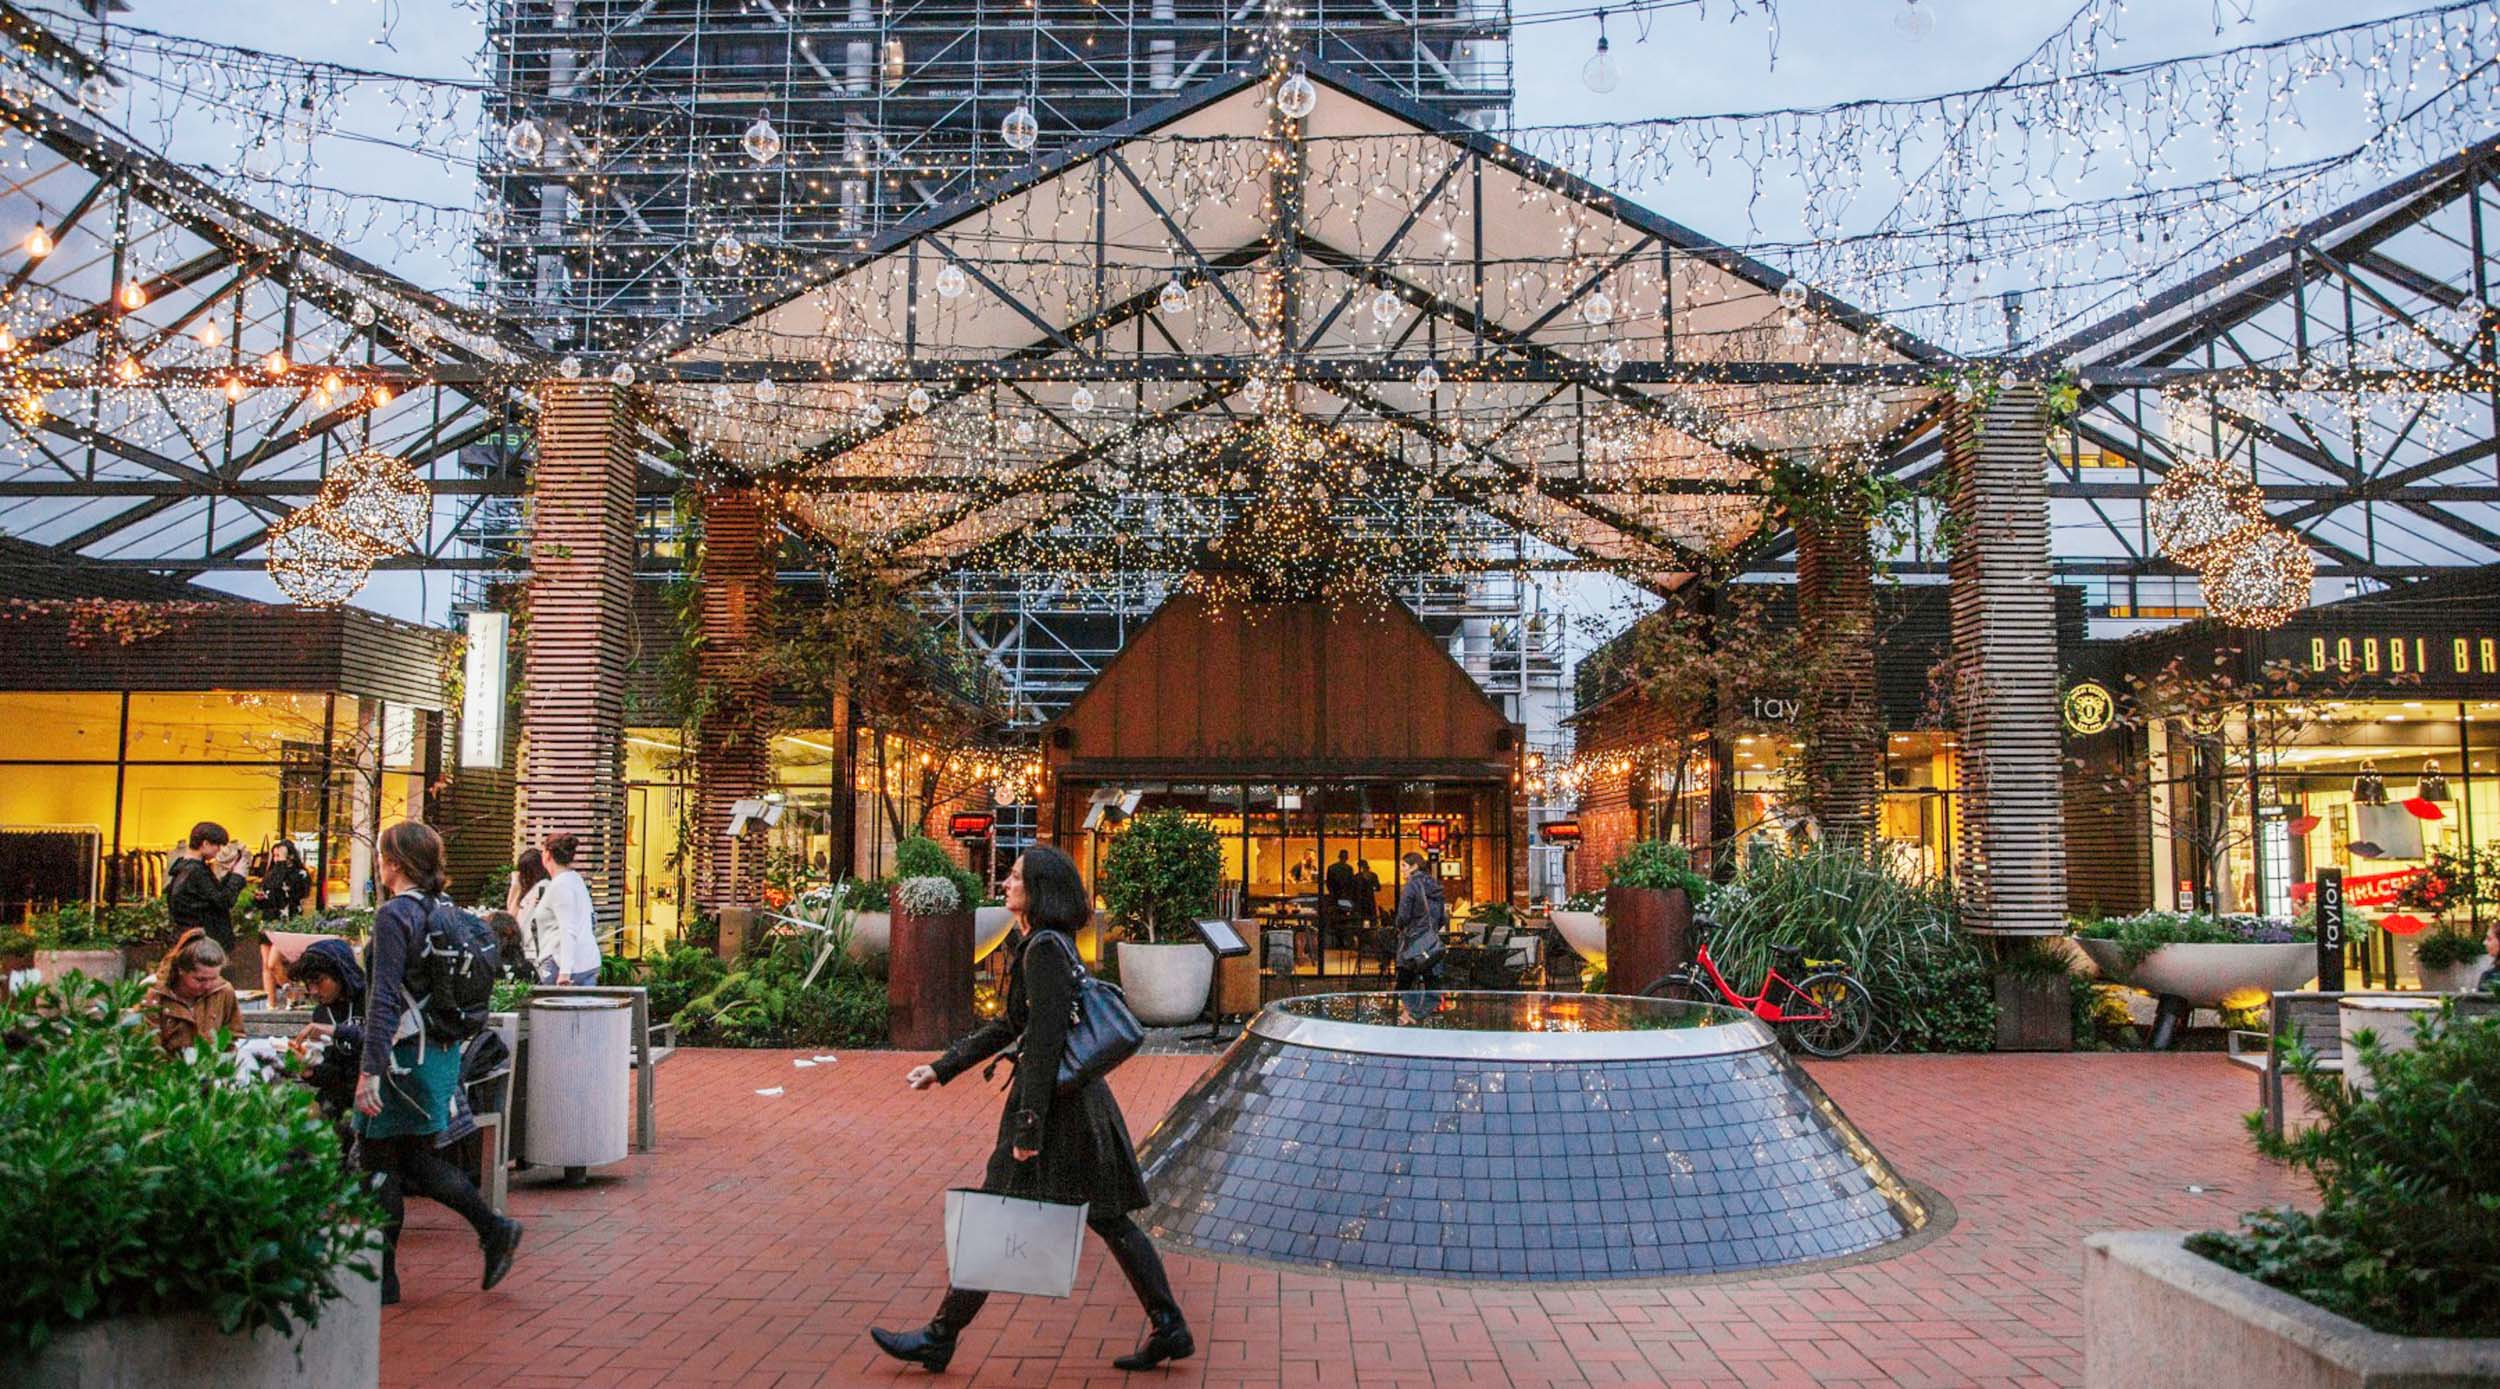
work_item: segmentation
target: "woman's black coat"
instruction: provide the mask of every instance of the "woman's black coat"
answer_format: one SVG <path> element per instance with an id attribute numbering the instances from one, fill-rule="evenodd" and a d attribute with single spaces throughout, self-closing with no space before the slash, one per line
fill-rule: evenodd
<path id="1" fill-rule="evenodd" d="M 1124 1119 L 1106 1083 L 1096 1078 L 1070 1097 L 1055 1096 L 1056 1079 L 1075 996 L 1077 972 L 1083 968 L 1067 933 L 1045 928 L 1032 931 L 1016 949 L 1004 1014 L 960 1040 L 932 1065 L 942 1085 L 1022 1038 L 1022 1043 L 983 1187 L 992 1192 L 1090 1204 L 1090 1218 L 1108 1218 L 1146 1207 L 1150 1202 Z M 1019 1146 L 1039 1150 L 1038 1158 L 1017 1164 L 1010 1150 Z"/>

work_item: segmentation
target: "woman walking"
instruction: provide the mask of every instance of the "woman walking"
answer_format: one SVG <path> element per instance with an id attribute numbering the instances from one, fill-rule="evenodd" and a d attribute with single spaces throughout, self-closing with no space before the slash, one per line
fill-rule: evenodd
<path id="1" fill-rule="evenodd" d="M 1019 923 L 1005 1013 L 959 1041 L 934 1063 L 912 1068 L 905 1080 L 913 1091 L 948 1082 L 1020 1039 L 1022 1043 L 983 1189 L 995 1193 L 1089 1204 L 1088 1226 L 1103 1239 L 1150 1317 L 1150 1331 L 1138 1350 L 1111 1363 L 1123 1371 L 1147 1369 L 1194 1354 L 1194 1342 L 1153 1243 L 1128 1215 L 1150 1203 L 1123 1118 L 1107 1085 L 1097 1077 L 1069 1096 L 1054 1093 L 1081 964 L 1073 940 L 1091 917 L 1090 899 L 1073 861 L 1053 847 L 1036 845 L 1020 856 L 1004 883 L 1005 904 Z M 951 1288 L 926 1328 L 909 1332 L 871 1331 L 886 1354 L 937 1372 L 947 1367 L 960 1333 L 988 1299 L 984 1292 Z"/>
<path id="2" fill-rule="evenodd" d="M 365 1010 L 354 1103 L 360 1160 L 365 1170 L 378 1176 L 385 1218 L 381 1300 L 386 1306 L 399 1300 L 396 1258 L 407 1189 L 432 1198 L 462 1216 L 477 1234 L 483 1257 L 482 1289 L 492 1289 L 510 1268 L 523 1228 L 519 1221 L 497 1217 L 469 1179 L 436 1153 L 436 1140 L 450 1124 L 454 1093 L 461 1080 L 461 1046 L 426 1037 L 418 1007 L 408 993 L 409 970 L 425 953 L 429 916 L 441 906 L 443 841 L 429 826 L 405 820 L 384 831 L 379 842 L 380 878 L 389 898 L 379 911 L 367 948 Z"/>

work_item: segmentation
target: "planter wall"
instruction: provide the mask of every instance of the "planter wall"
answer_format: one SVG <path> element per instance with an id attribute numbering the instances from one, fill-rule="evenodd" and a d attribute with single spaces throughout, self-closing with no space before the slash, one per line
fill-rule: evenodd
<path id="1" fill-rule="evenodd" d="M 31 1364 L 11 1367 L 27 1377 L 9 1381 L 33 1389 L 116 1389 L 136 1385 L 214 1385 L 221 1389 L 366 1389 L 379 1383 L 379 1283 L 350 1273 L 341 1276 L 343 1296 L 325 1308 L 316 1326 L 291 1339 L 266 1329 L 247 1337 L 220 1334 L 207 1316 L 197 1313 L 118 1318 L 74 1329 L 56 1338 Z"/>
<path id="2" fill-rule="evenodd" d="M 2403 1337 L 2376 1332 L 2186 1251 L 2179 1232 L 2097 1233 L 2086 1240 L 2084 1382 L 2088 1389 L 2140 1389 L 2144 1386 L 2262 1385 L 2269 1389 L 2427 1389 L 2490 1384 L 2500 1377 L 2500 1341 Z"/>
<path id="3" fill-rule="evenodd" d="M 973 988 L 974 913 L 969 909 L 928 917 L 917 917 L 898 912 L 892 915 L 888 961 L 889 1039 L 895 1048 L 919 1051 L 941 1050 L 974 1027 Z"/>
<path id="4" fill-rule="evenodd" d="M 1997 1051 L 2064 1051 L 2072 1048 L 2071 979 L 2063 976 L 1998 975 L 1993 982 L 1998 1011 L 1995 1045 Z"/>
<path id="5" fill-rule="evenodd" d="M 1201 944 L 1118 943 L 1119 981 L 1133 1012 L 1147 1026 L 1179 1026 L 1197 1019 L 1206 1007 L 1214 973 L 1214 956 Z"/>
<path id="6" fill-rule="evenodd" d="M 126 973 L 124 956 L 119 949 L 106 948 L 93 950 L 38 950 L 33 953 L 33 968 L 41 974 L 45 982 L 54 982 L 70 972 L 83 973 L 92 978 L 108 981 L 123 979 Z"/>
<path id="7" fill-rule="evenodd" d="M 1691 903 L 1683 889 L 1607 888 L 1605 896 L 1605 948 L 1610 993 L 1637 994 L 1670 971 L 1693 961 L 1690 939 Z"/>

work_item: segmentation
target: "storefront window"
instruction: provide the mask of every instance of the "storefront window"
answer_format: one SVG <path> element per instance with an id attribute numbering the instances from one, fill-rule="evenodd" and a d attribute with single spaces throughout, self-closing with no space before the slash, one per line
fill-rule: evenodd
<path id="1" fill-rule="evenodd" d="M 688 763 L 677 728 L 628 728 L 626 740 L 627 811 L 624 896 L 620 936 L 629 953 L 642 954 L 661 947 L 680 932 L 688 885 L 681 840 L 681 825 L 691 807 Z"/>

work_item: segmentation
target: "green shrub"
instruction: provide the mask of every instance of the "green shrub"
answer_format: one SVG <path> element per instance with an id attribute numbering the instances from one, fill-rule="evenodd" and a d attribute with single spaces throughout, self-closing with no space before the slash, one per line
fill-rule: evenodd
<path id="1" fill-rule="evenodd" d="M 1642 840 L 1632 845 L 1606 869 L 1609 886 L 1642 889 L 1683 889 L 1694 903 L 1702 903 L 1712 886 L 1708 879 L 1693 868 L 1689 849 L 1682 845 L 1655 840 Z"/>
<path id="2" fill-rule="evenodd" d="M 2314 939 L 2314 928 L 2295 921 L 2254 916 L 2150 910 L 2121 918 L 2091 918 L 2074 923 L 2074 933 L 2081 938 L 2116 942 L 2129 969 L 2135 967 L 2155 950 L 2169 944 L 2281 944 Z"/>
<path id="3" fill-rule="evenodd" d="M 2481 939 L 2465 931 L 2442 928 L 2423 933 L 2413 946 L 2417 965 L 2432 968 L 2447 968 L 2472 963 L 2484 958 L 2486 954 Z"/>
<path id="4" fill-rule="evenodd" d="M 2500 1335 L 2500 1018 L 2460 1019 L 2451 1000 L 2419 1024 L 2413 1049 L 2390 1053 L 2370 1034 L 2358 1039 L 2358 1059 L 2376 1086 L 2366 1100 L 2295 1047 L 2287 1060 L 2318 1121 L 2286 1136 L 2269 1135 L 2259 1114 L 2247 1117 L 2258 1150 L 2305 1172 L 2317 1189 L 2321 1207 L 2314 1213 L 2288 1208 L 2251 1214 L 2239 1231 L 2199 1233 L 2187 1242 L 2192 1251 L 2381 1332 L 2477 1338 Z"/>
<path id="5" fill-rule="evenodd" d="M 1213 910 L 1222 875 L 1221 841 L 1213 828 L 1179 810 L 1155 810 L 1134 816 L 1112 840 L 1101 861 L 1099 889 L 1113 921 L 1136 938 L 1152 943 L 1163 933 L 1177 931 Z"/>
<path id="6" fill-rule="evenodd" d="M 344 1164 L 335 1133 L 293 1085 L 236 1084 L 230 1061 L 213 1047 L 167 1058 L 151 1030 L 131 1017 L 142 987 L 75 978 L 0 1001 L 0 1241 L 11 1263 L 0 1288 L 0 1358 L 33 1352 L 76 1324 L 161 1311 L 198 1310 L 229 1333 L 267 1326 L 283 1334 L 314 1324 L 349 1276 L 379 1276 L 365 1244 L 379 1211 Z"/>
<path id="7" fill-rule="evenodd" d="M 109 922 L 86 904 L 70 904 L 35 915 L 31 921 L 33 949 L 50 951 L 117 949 L 120 943 Z"/>
<path id="8" fill-rule="evenodd" d="M 956 864 L 937 841 L 921 834 L 904 838 L 896 848 L 894 881 L 907 878 L 935 876 L 945 878 L 954 883 L 962 904 L 974 904 L 982 900 L 982 885 L 978 876 Z M 874 910 L 887 910 L 882 901 Z"/>
<path id="9" fill-rule="evenodd" d="M 885 982 L 868 963 L 851 961 L 840 948 L 810 984 L 805 979 L 822 944 L 814 932 L 771 937 L 673 1015 L 681 1043 L 733 1047 L 878 1047 L 887 1042 L 887 996 Z"/>
<path id="10" fill-rule="evenodd" d="M 1953 900 L 1945 883 L 1902 880 L 1864 852 L 1843 846 L 1819 845 L 1785 851 L 1764 848 L 1744 858 L 1735 882 L 1714 888 L 1707 904 L 1719 927 L 1710 944 L 1721 971 L 1733 983 L 1749 987 L 1764 977 L 1774 945 L 1798 946 L 1810 960 L 1834 960 L 1866 985 L 1875 1009 L 1871 1049 L 1916 1051 L 1985 1050 L 1993 1046 L 1996 1010 L 1987 960 L 1977 942 L 1957 929 Z"/>
<path id="11" fill-rule="evenodd" d="M 655 955 L 643 958 L 635 982 L 647 990 L 651 1018 L 664 1020 L 674 1018 L 688 1003 L 715 988 L 730 970 L 713 949 L 680 942 Z"/>

